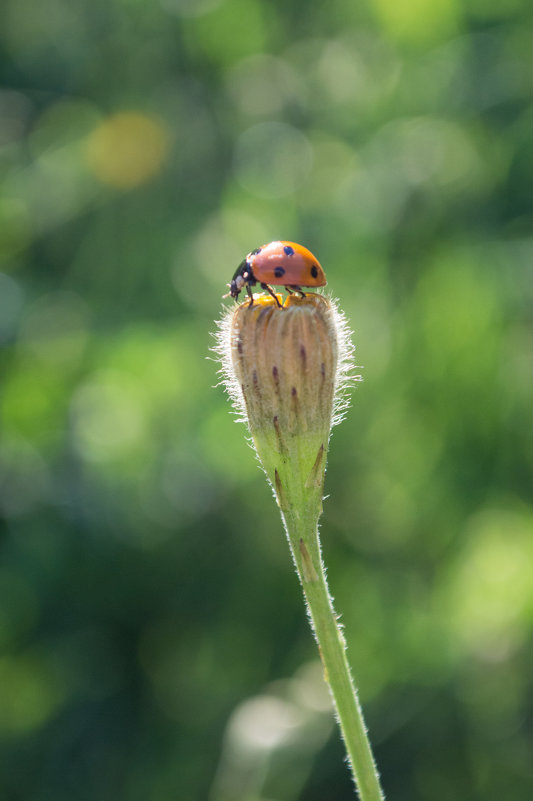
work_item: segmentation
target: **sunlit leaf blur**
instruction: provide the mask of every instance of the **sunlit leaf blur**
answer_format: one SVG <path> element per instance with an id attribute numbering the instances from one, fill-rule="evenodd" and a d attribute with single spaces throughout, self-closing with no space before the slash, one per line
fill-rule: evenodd
<path id="1" fill-rule="evenodd" d="M 0 797 L 10 801 L 349 801 L 353 793 L 271 492 L 217 382 L 216 364 L 206 359 L 227 283 L 246 252 L 278 237 L 301 242 L 315 252 L 353 327 L 363 378 L 347 420 L 332 438 L 322 539 L 386 795 L 412 801 L 529 801 L 533 784 L 533 6 L 526 0 L 377 0 L 287 4 L 254 0 L 5 0 L 0 15 L 0 342 L 1 424 L 0 438 Z"/>

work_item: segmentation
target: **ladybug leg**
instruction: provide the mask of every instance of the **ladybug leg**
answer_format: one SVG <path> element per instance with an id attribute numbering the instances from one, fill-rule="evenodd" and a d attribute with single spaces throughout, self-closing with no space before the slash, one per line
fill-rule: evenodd
<path id="1" fill-rule="evenodd" d="M 254 302 L 253 295 L 249 284 L 247 284 L 246 287 L 247 292 L 250 299 L 250 302 L 248 308 L 252 307 Z"/>
<path id="2" fill-rule="evenodd" d="M 298 292 L 302 298 L 305 297 L 306 297 L 306 293 L 303 292 L 300 286 L 299 286 L 294 285 L 289 288 L 289 287 L 286 288 L 290 291 L 291 290 L 295 292 Z"/>
<path id="3" fill-rule="evenodd" d="M 261 283 L 261 288 L 268 291 L 270 295 L 274 298 L 279 308 L 282 308 L 282 305 L 276 295 L 268 284 L 264 283 Z"/>

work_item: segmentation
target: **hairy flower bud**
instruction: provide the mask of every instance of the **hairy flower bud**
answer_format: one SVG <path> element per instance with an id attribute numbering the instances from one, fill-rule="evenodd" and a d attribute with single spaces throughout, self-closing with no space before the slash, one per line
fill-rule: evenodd
<path id="1" fill-rule="evenodd" d="M 236 406 L 247 422 L 257 454 L 272 485 L 282 516 L 293 560 L 303 591 L 324 668 L 324 676 L 331 689 L 354 777 L 362 801 L 384 801 L 378 775 L 345 652 L 346 646 L 329 593 L 319 539 L 318 522 L 322 509 L 322 493 L 328 441 L 332 425 L 340 420 L 345 406 L 342 395 L 351 365 L 351 348 L 348 326 L 334 304 L 323 296 L 310 293 L 302 297 L 291 293 L 281 306 L 281 296 L 260 296 L 227 312 L 219 326 L 217 351 L 222 363 L 224 382 Z"/>
<path id="2" fill-rule="evenodd" d="M 257 296 L 252 306 L 245 302 L 229 313 L 220 326 L 218 346 L 227 388 L 237 408 L 244 413 L 258 455 L 276 493 L 282 511 L 290 505 L 288 496 L 321 495 L 328 441 L 332 425 L 340 419 L 343 407 L 342 390 L 346 384 L 347 371 L 351 366 L 351 349 L 348 330 L 344 319 L 330 300 L 320 295 L 308 294 L 303 298 L 290 294 L 281 308 L 272 297 Z"/>

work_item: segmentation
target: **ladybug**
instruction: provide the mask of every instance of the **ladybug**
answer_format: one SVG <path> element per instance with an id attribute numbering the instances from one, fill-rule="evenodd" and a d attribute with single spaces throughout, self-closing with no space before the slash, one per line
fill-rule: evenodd
<path id="1" fill-rule="evenodd" d="M 298 292 L 305 297 L 301 287 L 318 287 L 326 285 L 326 278 L 322 267 L 313 254 L 303 246 L 293 242 L 285 241 L 275 241 L 251 251 L 237 269 L 229 285 L 230 290 L 229 295 L 237 299 L 244 286 L 250 298 L 250 306 L 254 305 L 251 287 L 259 283 L 262 289 L 267 290 L 281 308 L 281 304 L 269 284 L 285 287 L 289 293 Z"/>

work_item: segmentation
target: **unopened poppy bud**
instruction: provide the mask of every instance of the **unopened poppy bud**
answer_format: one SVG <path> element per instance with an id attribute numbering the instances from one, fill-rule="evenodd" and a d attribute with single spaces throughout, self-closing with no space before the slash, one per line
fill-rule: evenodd
<path id="1" fill-rule="evenodd" d="M 239 306 L 226 317 L 220 329 L 219 346 L 227 387 L 237 407 L 244 413 L 258 455 L 276 494 L 280 506 L 284 512 L 290 501 L 289 495 L 321 495 L 329 436 L 333 423 L 338 421 L 342 403 L 342 393 L 350 363 L 351 349 L 345 320 L 330 300 L 320 295 L 308 294 L 302 298 L 291 294 L 281 308 L 272 297 L 259 296 L 251 306 L 247 303 Z"/>

